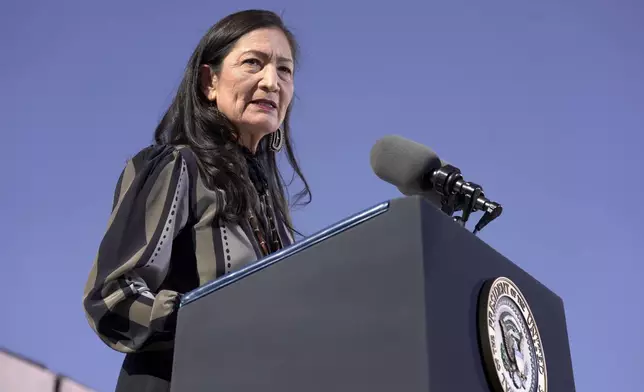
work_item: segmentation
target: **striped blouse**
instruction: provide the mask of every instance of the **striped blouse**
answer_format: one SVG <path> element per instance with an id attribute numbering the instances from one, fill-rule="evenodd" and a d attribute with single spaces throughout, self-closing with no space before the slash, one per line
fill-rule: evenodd
<path id="1" fill-rule="evenodd" d="M 128 161 L 117 182 L 112 209 L 105 235 L 101 243 L 84 290 L 84 307 L 90 326 L 109 347 L 124 353 L 171 349 L 176 319 L 176 310 L 180 295 L 242 267 L 262 257 L 258 242 L 247 220 L 237 224 L 222 224 L 218 214 L 225 202 L 224 193 L 207 188 L 196 163 L 195 157 L 188 147 L 154 145 L 144 149 Z M 286 247 L 293 242 L 292 233 L 276 218 L 280 242 Z"/>

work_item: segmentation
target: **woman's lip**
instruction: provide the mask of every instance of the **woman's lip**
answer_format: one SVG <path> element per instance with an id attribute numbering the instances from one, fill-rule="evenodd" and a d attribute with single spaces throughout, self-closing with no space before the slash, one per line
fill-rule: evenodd
<path id="1" fill-rule="evenodd" d="M 251 104 L 253 104 L 257 106 L 263 110 L 270 111 L 276 110 L 276 108 L 266 102 L 251 102 Z"/>
<path id="2" fill-rule="evenodd" d="M 273 101 L 268 99 L 259 99 L 251 101 L 251 103 L 260 104 L 261 104 L 273 107 L 273 108 L 277 108 L 277 106 L 276 102 Z"/>

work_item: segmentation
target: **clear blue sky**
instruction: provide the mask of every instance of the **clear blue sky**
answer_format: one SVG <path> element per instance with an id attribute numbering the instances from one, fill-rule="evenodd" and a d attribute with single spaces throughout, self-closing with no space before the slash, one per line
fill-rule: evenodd
<path id="1" fill-rule="evenodd" d="M 122 356 L 103 345 L 87 326 L 81 307 L 83 285 L 107 222 L 115 183 L 126 159 L 151 141 L 153 129 L 169 102 L 191 52 L 204 31 L 225 14 L 245 8 L 260 7 L 281 11 L 301 42 L 303 56 L 296 82 L 294 129 L 297 151 L 314 193 L 314 203 L 295 214 L 297 224 L 308 234 L 377 202 L 398 196 L 394 188 L 374 177 L 369 166 L 369 151 L 376 138 L 394 132 L 427 145 L 463 170 L 468 179 L 484 185 L 487 194 L 505 205 L 504 216 L 484 230 L 480 237 L 564 298 L 578 392 L 641 391 L 641 373 L 644 366 L 644 313 L 641 277 L 644 272 L 644 210 L 639 204 L 644 192 L 644 75 L 644 3 L 637 0 L 523 0 L 392 1 L 247 1 L 56 1 L 4 0 L 0 8 L 0 126 L 4 146 L 0 161 L 5 179 L 1 191 L 0 293 L 3 299 L 0 346 L 22 353 L 104 392 L 113 390 Z"/>

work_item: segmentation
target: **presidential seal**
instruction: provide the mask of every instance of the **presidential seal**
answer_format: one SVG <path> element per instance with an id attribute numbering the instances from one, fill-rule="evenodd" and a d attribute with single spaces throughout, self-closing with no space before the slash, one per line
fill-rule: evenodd
<path id="1" fill-rule="evenodd" d="M 487 376 L 493 390 L 497 392 L 547 392 L 547 368 L 541 339 L 537 325 L 526 299 L 518 288 L 509 278 L 500 277 L 485 284 L 481 293 L 479 308 L 479 334 L 483 361 Z"/>

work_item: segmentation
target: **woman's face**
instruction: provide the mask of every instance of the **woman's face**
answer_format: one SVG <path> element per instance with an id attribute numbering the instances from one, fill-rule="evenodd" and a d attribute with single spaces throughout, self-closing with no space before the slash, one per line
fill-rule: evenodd
<path id="1" fill-rule="evenodd" d="M 204 92 L 208 99 L 215 102 L 218 108 L 237 128 L 240 133 L 241 142 L 253 152 L 262 137 L 277 130 L 283 121 L 294 92 L 293 69 L 294 65 L 290 45 L 285 35 L 280 29 L 268 28 L 255 30 L 241 37 L 224 60 L 218 73 L 211 73 L 208 68 L 202 69 L 202 83 L 205 87 Z"/>

